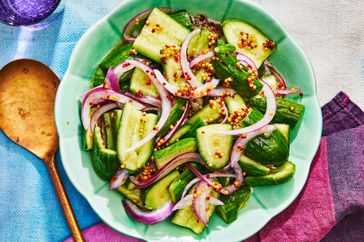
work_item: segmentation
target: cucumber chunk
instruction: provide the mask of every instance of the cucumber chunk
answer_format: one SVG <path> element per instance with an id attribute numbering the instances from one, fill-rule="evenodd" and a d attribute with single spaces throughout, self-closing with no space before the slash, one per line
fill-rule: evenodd
<path id="1" fill-rule="evenodd" d="M 146 74 L 141 69 L 137 68 L 135 68 L 131 77 L 130 82 L 130 90 L 134 93 L 139 93 L 145 96 L 159 97 L 157 96 L 159 96 L 157 91 L 154 85 Z"/>
<path id="2" fill-rule="evenodd" d="M 139 189 L 130 189 L 125 186 L 127 185 L 122 185 L 117 188 L 118 191 L 126 197 L 124 198 L 126 198 L 138 206 L 138 207 L 146 209 L 145 208 L 145 206 L 142 200 L 142 191 Z"/>
<path id="3" fill-rule="evenodd" d="M 90 129 L 83 129 L 83 149 L 87 151 L 87 150 L 91 150 L 93 147 L 93 135 Z"/>
<path id="4" fill-rule="evenodd" d="M 187 11 L 184 10 L 180 10 L 169 14 L 169 16 L 179 23 L 183 26 L 190 30 L 192 30 L 192 25 L 190 17 Z"/>
<path id="5" fill-rule="evenodd" d="M 199 152 L 201 156 L 208 166 L 215 170 L 220 169 L 227 165 L 229 161 L 230 155 L 233 139 L 230 135 L 217 134 L 216 131 L 224 131 L 231 130 L 231 124 L 211 124 L 213 125 L 203 126 L 197 130 L 197 145 Z"/>
<path id="6" fill-rule="evenodd" d="M 228 43 L 233 44 L 236 48 L 237 51 L 248 56 L 256 64 L 257 68 L 262 64 L 264 60 L 268 58 L 270 54 L 274 51 L 275 47 L 274 45 L 270 45 L 269 48 L 265 48 L 264 44 L 266 44 L 269 39 L 265 35 L 255 28 L 247 23 L 240 20 L 227 20 L 223 22 L 223 32 L 226 39 Z M 247 33 L 249 35 L 248 40 L 244 41 L 243 45 L 239 44 L 244 34 L 246 38 Z M 250 47 L 247 42 L 251 42 Z"/>
<path id="7" fill-rule="evenodd" d="M 174 203 L 177 203 L 180 199 L 183 191 L 186 185 L 194 178 L 195 178 L 195 174 L 189 169 L 185 169 L 171 184 L 169 187 L 169 191 L 171 198 Z"/>
<path id="8" fill-rule="evenodd" d="M 118 134 L 114 132 L 115 130 L 114 126 L 115 124 L 114 113 L 112 112 L 107 112 L 103 114 L 103 116 L 104 126 L 106 138 L 106 147 L 109 149 L 115 150 L 116 148 L 116 137 L 114 137 Z"/>
<path id="9" fill-rule="evenodd" d="M 168 189 L 169 185 L 179 176 L 179 172 L 176 170 L 174 170 L 161 180 L 156 183 L 150 188 L 146 191 L 144 197 L 144 201 L 146 208 L 153 210 L 153 209 L 157 209 L 162 206 L 167 202 L 170 200 L 170 195 Z"/>
<path id="10" fill-rule="evenodd" d="M 201 54 L 205 51 L 207 51 L 210 49 L 209 46 L 209 40 L 208 38 L 211 33 L 209 30 L 205 29 L 202 29 L 200 33 L 191 38 L 191 39 L 188 46 L 187 52 L 189 56 L 197 56 Z"/>
<path id="11" fill-rule="evenodd" d="M 284 99 L 279 97 L 279 98 L 275 99 L 277 100 L 277 108 L 276 113 L 272 121 L 274 123 L 283 123 L 291 125 L 289 126 L 293 128 L 294 128 L 303 115 L 304 111 L 304 105 L 298 103 L 290 100 Z M 262 112 L 265 112 L 266 108 L 266 99 L 264 98 L 254 98 L 250 100 L 250 105 L 255 108 Z"/>
<path id="12" fill-rule="evenodd" d="M 140 34 L 136 39 L 133 45 L 134 48 L 140 53 L 160 63 L 160 52 L 165 45 L 174 45 L 179 46 L 184 40 L 190 31 L 158 8 L 154 8 L 151 13 L 147 21 L 149 24 L 145 24 Z M 154 29 L 158 23 L 160 29 Z"/>
<path id="13" fill-rule="evenodd" d="M 169 116 L 165 124 L 161 129 L 158 134 L 158 136 L 162 137 L 166 135 L 169 131 L 170 130 L 170 126 L 175 124 L 180 118 L 182 115 L 184 111 L 184 107 L 186 103 L 186 100 L 181 98 L 179 98 L 172 108 Z"/>
<path id="14" fill-rule="evenodd" d="M 114 124 L 115 131 L 114 131 L 117 135 L 118 133 L 118 131 L 120 127 L 120 125 L 122 114 L 122 110 L 118 109 L 116 109 L 115 111 L 114 109 L 115 121 L 115 126 Z"/>
<path id="15" fill-rule="evenodd" d="M 191 124 L 190 128 L 186 134 L 182 136 L 182 138 L 195 137 L 196 137 L 196 133 L 197 129 L 201 127 L 206 125 L 206 122 L 204 121 L 200 118 L 196 118 L 196 120 Z M 189 125 L 188 123 L 187 125 Z"/>
<path id="16" fill-rule="evenodd" d="M 268 167 L 262 165 L 246 156 L 242 155 L 239 160 L 239 163 L 243 170 L 249 175 L 256 176 L 269 174 L 270 170 Z"/>
<path id="17" fill-rule="evenodd" d="M 226 96 L 224 99 L 225 102 L 229 113 L 233 113 L 236 111 L 240 111 L 238 110 L 244 109 L 247 107 L 245 102 L 242 97 L 238 94 L 236 94 L 232 96 Z"/>
<path id="18" fill-rule="evenodd" d="M 197 148 L 196 143 L 196 139 L 194 138 L 187 138 L 179 141 L 163 149 L 161 149 L 153 153 L 154 160 L 157 167 L 159 169 L 166 165 L 168 162 L 180 155 L 184 153 L 191 152 L 196 152 Z"/>
<path id="19" fill-rule="evenodd" d="M 246 184 L 252 187 L 274 185 L 284 183 L 290 180 L 293 176 L 295 172 L 295 166 L 292 162 L 288 161 L 286 161 L 283 165 L 277 168 L 278 169 L 271 170 L 269 174 L 262 176 L 247 176 L 245 179 Z"/>
<path id="20" fill-rule="evenodd" d="M 119 163 L 116 154 L 116 152 L 112 150 L 106 149 L 105 143 L 102 138 L 101 135 L 101 130 L 99 127 L 95 127 L 93 137 L 94 137 L 92 153 L 92 162 L 94 170 L 98 177 L 105 181 L 109 181 L 112 178 L 116 171 L 119 167 Z"/>
<path id="21" fill-rule="evenodd" d="M 273 125 L 277 128 L 276 129 L 280 131 L 281 133 L 285 138 L 288 144 L 289 142 L 290 144 L 290 126 L 287 124 L 275 124 Z"/>
<path id="22" fill-rule="evenodd" d="M 145 144 L 141 147 L 133 151 L 126 153 L 125 150 L 135 144 L 151 132 L 158 119 L 158 116 L 154 114 L 147 114 L 143 115 L 141 111 L 137 110 L 135 106 L 129 102 L 124 105 L 123 113 L 118 134 L 117 143 L 117 150 L 120 163 L 125 165 L 127 170 L 132 174 L 134 174 L 140 171 L 148 161 L 152 153 L 154 141 L 152 140 Z"/>
<path id="23" fill-rule="evenodd" d="M 212 100 L 212 104 L 208 104 L 204 106 L 201 110 L 194 114 L 188 121 L 189 124 L 196 122 L 197 119 L 199 118 L 205 122 L 206 123 L 211 123 L 220 117 L 220 113 L 219 112 L 222 108 L 222 107 L 216 100 Z"/>
<path id="24" fill-rule="evenodd" d="M 239 210 L 240 210 L 246 206 L 248 202 L 251 195 L 251 188 L 247 186 L 242 186 L 240 189 L 233 194 L 228 196 L 222 195 L 220 196 L 220 200 L 225 204 L 217 207 L 216 210 L 217 212 L 224 221 L 229 224 L 233 222 L 237 219 Z"/>
<path id="25" fill-rule="evenodd" d="M 167 143 L 167 146 L 169 146 L 174 143 L 179 141 L 183 135 L 184 136 L 187 132 L 188 133 L 191 128 L 192 125 L 190 124 L 186 124 L 182 126 L 181 126 L 170 139 Z"/>
<path id="26" fill-rule="evenodd" d="M 192 205 L 189 205 L 177 211 L 171 221 L 173 223 L 190 229 L 197 234 L 200 234 L 204 232 L 206 226 L 201 222 L 198 219 L 194 212 Z M 214 212 L 215 208 L 215 205 L 211 204 L 210 204 L 209 208 L 210 216 L 211 217 Z M 218 196 L 220 195 L 210 188 L 212 190 L 211 192 L 211 196 L 213 196 L 217 198 L 220 197 Z M 190 190 L 189 194 L 193 193 L 194 187 Z"/>

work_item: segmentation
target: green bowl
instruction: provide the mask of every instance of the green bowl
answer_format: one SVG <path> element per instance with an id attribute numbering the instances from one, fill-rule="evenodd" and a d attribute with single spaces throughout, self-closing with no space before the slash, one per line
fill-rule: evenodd
<path id="1" fill-rule="evenodd" d="M 127 235 L 151 241 L 189 241 L 193 240 L 214 241 L 240 241 L 249 237 L 256 233 L 270 220 L 290 205 L 301 191 L 308 177 L 311 163 L 318 148 L 321 134 L 322 124 L 321 112 L 316 95 L 316 85 L 313 70 L 307 58 L 299 47 L 276 20 L 255 4 L 246 1 L 194 0 L 156 0 L 152 1 L 136 0 L 124 0 L 115 10 L 106 16 L 86 32 L 75 47 L 71 56 L 68 68 L 58 90 L 55 109 L 56 122 L 59 135 L 59 143 L 63 166 L 70 180 L 104 222 L 116 230 Z M 169 220 L 150 226 L 137 223 L 127 216 L 121 204 L 121 195 L 114 191 L 109 190 L 108 184 L 98 178 L 92 167 L 90 153 L 82 150 L 82 129 L 80 121 L 78 99 L 80 95 L 89 89 L 89 82 L 98 64 L 106 54 L 121 37 L 123 27 L 133 16 L 142 11 L 157 6 L 162 6 L 177 9 L 185 9 L 193 14 L 204 13 L 217 20 L 222 20 L 230 18 L 239 18 L 255 26 L 277 43 L 278 47 L 270 59 L 287 80 L 289 86 L 300 87 L 304 93 L 304 97 L 299 100 L 307 107 L 303 119 L 291 133 L 291 148 L 289 160 L 296 164 L 296 173 L 290 181 L 282 185 L 255 188 L 247 207 L 241 211 L 237 220 L 230 225 L 225 224 L 216 213 L 212 218 L 208 227 L 202 235 L 196 235 L 188 229 L 173 225 Z"/>

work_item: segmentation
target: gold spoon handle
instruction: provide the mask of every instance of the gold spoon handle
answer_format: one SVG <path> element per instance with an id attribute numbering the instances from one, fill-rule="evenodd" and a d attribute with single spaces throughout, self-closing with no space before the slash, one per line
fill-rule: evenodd
<path id="1" fill-rule="evenodd" d="M 56 167 L 55 161 L 55 157 L 53 155 L 50 159 L 45 162 L 47 166 L 58 197 L 61 204 L 70 229 L 73 237 L 76 242 L 81 242 L 85 241 L 79 227 L 73 211 L 69 201 L 63 185 L 60 179 L 59 174 Z"/>

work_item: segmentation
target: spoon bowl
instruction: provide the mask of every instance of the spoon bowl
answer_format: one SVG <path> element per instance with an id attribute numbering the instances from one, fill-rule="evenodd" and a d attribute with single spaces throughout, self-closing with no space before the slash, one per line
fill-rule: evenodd
<path id="1" fill-rule="evenodd" d="M 58 137 L 54 119 L 54 105 L 56 93 L 59 83 L 59 79 L 50 68 L 40 62 L 29 59 L 20 59 L 9 63 L 0 70 L 0 127 L 8 137 L 19 145 L 30 151 L 44 161 L 48 169 L 64 212 L 72 233 L 76 241 L 84 241 L 58 173 L 55 162 L 55 154 L 58 148 Z"/>

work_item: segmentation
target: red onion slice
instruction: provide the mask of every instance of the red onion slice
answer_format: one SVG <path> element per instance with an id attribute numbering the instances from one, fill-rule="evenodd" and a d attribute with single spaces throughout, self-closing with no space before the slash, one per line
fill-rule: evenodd
<path id="1" fill-rule="evenodd" d="M 135 93 L 128 92 L 126 93 L 124 93 L 124 94 L 133 99 L 144 103 L 152 105 L 156 107 L 161 108 L 161 100 L 159 98 L 148 96 L 143 96 L 139 97 L 134 94 Z"/>
<path id="2" fill-rule="evenodd" d="M 278 88 L 274 91 L 278 94 L 283 95 L 295 94 L 294 93 L 300 92 L 300 88 L 295 88 L 285 89 L 283 90 L 279 88 Z"/>
<path id="3" fill-rule="evenodd" d="M 240 188 L 243 183 L 243 179 L 244 181 L 242 170 L 239 164 L 235 164 L 233 168 L 236 176 L 235 182 L 234 180 L 233 184 L 228 185 L 222 188 L 220 192 L 225 195 L 230 195 L 235 192 Z"/>
<path id="4" fill-rule="evenodd" d="M 118 93 L 114 91 L 107 89 L 101 88 L 95 87 L 97 88 L 91 89 L 89 93 L 85 95 L 82 105 L 81 116 L 83 125 L 85 129 L 92 128 L 90 129 L 94 128 L 90 126 L 90 110 L 92 106 L 93 105 L 100 102 L 101 101 L 113 101 L 121 103 L 131 102 L 132 103 L 139 109 L 143 109 L 147 107 L 147 106 L 121 93 Z"/>
<path id="5" fill-rule="evenodd" d="M 164 138 L 163 136 L 163 143 L 167 143 L 173 136 L 182 124 L 186 119 L 190 108 L 190 102 L 186 102 L 185 108 L 183 113 L 182 114 L 182 115 L 175 125 L 174 125 L 173 129 L 170 130 Z"/>
<path id="6" fill-rule="evenodd" d="M 169 201 L 161 207 L 154 211 L 146 211 L 139 208 L 134 204 L 128 200 L 124 199 L 122 203 L 127 214 L 134 220 L 140 223 L 146 224 L 151 225 L 149 224 L 154 224 L 164 220 L 170 216 L 172 214 L 174 205 L 172 201 Z"/>
<path id="7" fill-rule="evenodd" d="M 208 226 L 208 222 L 210 215 L 209 211 L 210 207 L 210 203 L 209 201 L 211 189 L 206 182 L 201 181 L 195 188 L 193 194 L 193 198 L 192 203 L 194 211 L 195 214 L 202 223 L 206 226 Z"/>
<path id="8" fill-rule="evenodd" d="M 215 88 L 209 92 L 208 92 L 207 96 L 214 97 L 221 97 L 231 95 L 233 95 L 237 93 L 236 90 L 229 88 L 228 88 L 219 87 Z"/>
<path id="9" fill-rule="evenodd" d="M 214 52 L 212 51 L 210 51 L 205 54 L 203 54 L 199 55 L 192 60 L 189 65 L 190 69 L 191 68 L 200 62 L 205 60 L 208 59 L 212 58 L 214 56 Z"/>
<path id="10" fill-rule="evenodd" d="M 258 70 L 254 62 L 247 56 L 241 53 L 238 53 L 236 57 L 239 62 L 245 66 L 249 68 L 251 68 L 257 71 Z"/>
<path id="11" fill-rule="evenodd" d="M 173 210 L 174 211 L 180 209 L 181 209 L 187 206 L 192 205 L 193 195 L 191 194 L 188 195 L 181 198 L 183 199 L 181 199 L 174 205 Z"/>
<path id="12" fill-rule="evenodd" d="M 167 174 L 178 166 L 183 164 L 187 162 L 197 162 L 207 167 L 198 153 L 186 153 L 184 154 L 179 156 L 168 162 L 167 164 L 157 171 L 157 173 L 153 175 L 153 176 L 146 180 L 141 181 L 136 177 L 130 177 L 131 182 L 138 188 L 145 188 L 164 177 Z"/>
<path id="13" fill-rule="evenodd" d="M 195 178 L 188 183 L 185 187 L 182 193 L 181 198 L 184 198 L 187 193 L 192 187 L 193 185 L 201 180 L 199 177 L 197 177 Z"/>
<path id="14" fill-rule="evenodd" d="M 156 76 L 156 78 L 159 82 L 167 91 L 176 96 L 179 89 L 177 86 L 171 84 L 167 81 L 159 70 L 155 69 L 154 68 L 154 72 Z"/>
<path id="15" fill-rule="evenodd" d="M 225 204 L 220 200 L 212 196 L 210 198 L 210 203 L 216 206 L 220 206 Z"/>
<path id="16" fill-rule="evenodd" d="M 118 103 L 112 103 L 101 106 L 99 109 L 98 109 L 92 114 L 90 124 L 90 128 L 93 134 L 94 128 L 98 120 L 102 115 L 103 114 L 108 111 L 119 107 L 121 108 L 121 105 Z"/>
<path id="17" fill-rule="evenodd" d="M 240 158 L 245 148 L 247 143 L 252 139 L 259 135 L 266 133 L 269 133 L 274 131 L 275 127 L 274 125 L 267 125 L 257 130 L 251 132 L 247 134 L 245 138 L 239 137 L 235 142 L 232 149 L 230 159 L 229 165 L 231 168 L 235 166 Z"/>
<path id="18" fill-rule="evenodd" d="M 113 70 L 114 74 L 116 75 L 118 79 L 125 73 L 128 71 L 132 70 L 135 67 L 128 62 L 129 61 L 125 61 L 121 63 L 116 66 Z"/>
<path id="19" fill-rule="evenodd" d="M 212 90 L 216 88 L 220 81 L 221 80 L 217 79 L 213 78 L 210 82 L 207 82 L 202 85 L 198 87 L 193 91 L 193 95 L 192 98 L 197 98 L 205 96 Z"/>
<path id="20" fill-rule="evenodd" d="M 187 51 L 188 45 L 190 41 L 192 38 L 193 37 L 201 32 L 201 29 L 196 29 L 189 34 L 187 36 L 182 44 L 180 52 L 180 57 L 181 67 L 184 75 L 186 79 L 191 86 L 192 87 L 196 87 L 201 85 L 197 78 L 193 73 L 189 66 L 189 64 L 187 56 Z"/>
<path id="21" fill-rule="evenodd" d="M 114 176 L 111 180 L 110 186 L 110 190 L 113 190 L 123 185 L 126 181 L 129 175 L 126 169 L 121 169 L 117 171 Z"/>
<path id="22" fill-rule="evenodd" d="M 280 87 L 287 88 L 286 82 L 285 80 L 276 68 L 272 65 L 266 60 L 264 63 L 264 67 L 266 67 L 275 77 L 281 85 L 282 86 Z"/>
<path id="23" fill-rule="evenodd" d="M 113 69 L 110 68 L 107 73 L 105 79 L 104 84 L 104 88 L 109 88 L 114 91 L 120 93 L 120 89 L 119 80 L 115 73 L 114 73 Z"/>
<path id="24" fill-rule="evenodd" d="M 230 135 L 234 135 L 247 134 L 251 132 L 261 128 L 265 126 L 271 122 L 276 112 L 277 103 L 276 102 L 276 98 L 274 93 L 270 86 L 265 82 L 262 80 L 260 80 L 263 85 L 262 92 L 263 90 L 265 97 L 266 95 L 267 104 L 266 111 L 262 119 L 259 121 L 250 126 L 239 129 L 226 131 L 221 131 L 215 133 Z"/>
<path id="25" fill-rule="evenodd" d="M 155 137 L 161 127 L 163 127 L 167 120 L 170 114 L 171 108 L 171 103 L 168 97 L 167 93 L 163 87 L 158 81 L 155 77 L 155 75 L 152 69 L 148 66 L 138 61 L 132 60 L 128 60 L 127 62 L 134 66 L 143 70 L 148 76 L 152 81 L 156 88 L 159 93 L 160 98 L 161 96 L 162 106 L 162 111 L 161 116 L 155 127 L 152 132 L 151 132 L 145 137 L 140 141 L 131 147 L 126 150 L 125 152 L 129 152 L 134 150 L 140 147 L 148 142 Z"/>
<path id="26" fill-rule="evenodd" d="M 229 116 L 227 107 L 225 103 L 223 103 L 223 107 L 225 114 L 225 116 L 222 122 L 220 123 L 223 124 L 227 121 L 227 120 Z"/>

